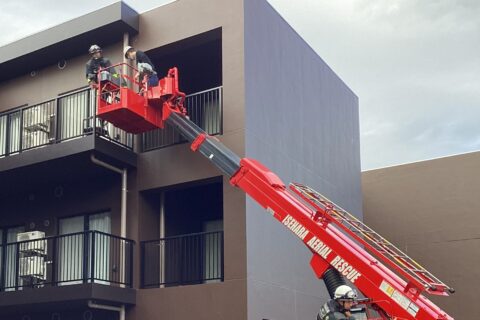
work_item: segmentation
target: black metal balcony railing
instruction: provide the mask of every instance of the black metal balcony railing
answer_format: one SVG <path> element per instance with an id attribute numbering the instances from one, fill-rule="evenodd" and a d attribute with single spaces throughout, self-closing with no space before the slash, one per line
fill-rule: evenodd
<path id="1" fill-rule="evenodd" d="M 218 87 L 188 95 L 187 96 L 185 102 L 187 113 L 191 120 L 205 130 L 208 134 L 213 135 L 221 134 L 223 130 L 222 125 L 223 110 L 222 93 L 222 87 Z M 155 130 L 142 134 L 142 152 L 165 147 L 184 142 L 185 140 L 179 133 L 170 126 L 167 125 L 163 130 Z"/>
<path id="2" fill-rule="evenodd" d="M 32 106 L 21 107 L 12 111 L 5 112 L 0 114 L 0 157 L 9 155 L 50 144 L 59 143 L 71 139 L 88 135 L 95 133 L 104 138 L 130 149 L 133 149 L 133 136 L 107 122 L 103 122 L 96 118 L 96 106 L 95 91 L 88 88 L 84 88 Z"/>
<path id="3" fill-rule="evenodd" d="M 0 291 L 12 291 L 49 286 L 57 286 L 87 283 L 97 283 L 109 285 L 132 287 L 133 268 L 133 241 L 109 234 L 97 231 L 88 231 L 34 240 L 24 241 L 5 244 L 0 246 Z"/>
<path id="4" fill-rule="evenodd" d="M 223 281 L 224 272 L 223 255 L 223 231 L 213 232 L 201 233 L 170 237 L 157 240 L 147 241 L 141 243 L 141 288 L 155 288 L 160 287 Z"/>

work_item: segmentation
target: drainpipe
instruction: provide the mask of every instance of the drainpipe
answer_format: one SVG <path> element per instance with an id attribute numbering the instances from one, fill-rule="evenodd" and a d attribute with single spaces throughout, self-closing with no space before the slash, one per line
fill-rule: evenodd
<path id="1" fill-rule="evenodd" d="M 124 62 L 122 73 L 129 76 L 130 77 L 132 76 L 130 68 L 128 68 L 126 64 L 129 62 L 127 58 L 123 55 L 124 49 L 127 45 L 128 47 L 130 43 L 129 38 L 129 33 L 127 32 L 126 31 L 123 35 L 123 43 L 122 52 L 123 64 Z M 133 86 L 131 82 L 127 80 L 127 86 L 129 89 L 133 89 Z"/>
<path id="2" fill-rule="evenodd" d="M 119 312 L 119 320 L 125 320 L 125 306 L 123 305 L 119 307 L 112 306 L 108 305 L 104 305 L 93 303 L 92 301 L 88 301 L 88 307 L 94 309 L 99 309 L 113 311 Z"/>
<path id="3" fill-rule="evenodd" d="M 161 192 L 160 201 L 160 237 L 161 239 L 165 238 L 165 192 L 163 191 Z M 161 278 L 161 282 L 166 282 L 165 279 L 165 251 L 164 246 L 160 251 L 161 253 L 159 256 L 160 259 L 159 264 L 161 268 L 160 276 Z M 163 288 L 165 287 L 162 283 L 159 288 Z M 160 243 L 160 245 L 164 245 L 164 243 Z"/>
<path id="4" fill-rule="evenodd" d="M 123 35 L 123 42 L 122 55 L 123 53 L 123 49 L 127 46 L 129 45 L 129 33 L 127 32 L 126 31 Z M 124 54 L 123 57 L 123 61 L 124 63 L 128 63 L 128 58 L 127 60 Z"/>

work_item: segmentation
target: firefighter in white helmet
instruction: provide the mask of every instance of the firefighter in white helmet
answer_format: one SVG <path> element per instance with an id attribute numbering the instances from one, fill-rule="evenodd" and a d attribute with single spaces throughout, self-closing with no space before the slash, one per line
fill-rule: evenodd
<path id="1" fill-rule="evenodd" d="M 136 49 L 130 46 L 126 46 L 124 49 L 124 55 L 126 59 L 132 60 L 136 60 L 136 63 L 138 71 L 138 80 L 142 81 L 144 77 L 146 75 L 148 84 L 151 87 L 157 86 L 159 81 L 155 67 L 149 57 L 142 51 Z"/>
<path id="2" fill-rule="evenodd" d="M 341 285 L 335 290 L 333 299 L 329 301 L 321 308 L 319 313 L 317 316 L 317 320 L 337 320 L 342 319 L 351 320 L 355 320 L 350 311 L 353 306 L 356 302 L 357 297 L 357 293 L 353 289 L 346 285 Z"/>

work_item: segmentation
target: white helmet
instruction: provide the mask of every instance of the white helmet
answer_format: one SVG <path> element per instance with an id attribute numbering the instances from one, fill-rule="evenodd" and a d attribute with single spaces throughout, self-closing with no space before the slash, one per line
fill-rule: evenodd
<path id="1" fill-rule="evenodd" d="M 337 287 L 334 293 L 334 299 L 339 300 L 356 300 L 357 298 L 357 294 L 355 290 L 346 285 L 342 285 L 338 287 Z"/>
<path id="2" fill-rule="evenodd" d="M 95 44 L 93 45 L 91 45 L 89 49 L 89 54 L 94 54 L 92 53 L 100 52 L 102 51 L 101 47 Z"/>
<path id="3" fill-rule="evenodd" d="M 132 50 L 133 50 L 135 49 L 131 46 L 126 46 L 124 49 L 124 54 L 125 58 L 129 59 L 128 58 L 127 53 Z"/>

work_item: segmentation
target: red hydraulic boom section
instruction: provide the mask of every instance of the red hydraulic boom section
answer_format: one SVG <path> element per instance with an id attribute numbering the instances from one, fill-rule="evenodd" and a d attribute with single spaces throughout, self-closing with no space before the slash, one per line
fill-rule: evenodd
<path id="1" fill-rule="evenodd" d="M 330 265 L 336 269 L 359 289 L 374 304 L 389 316 L 383 319 L 453 319 L 421 294 L 424 290 L 430 294 L 447 295 L 449 288 L 387 241 L 381 238 L 383 242 L 377 242 L 378 235 L 360 221 L 326 199 L 309 187 L 294 183 L 290 184 L 290 193 L 279 178 L 256 160 L 243 158 L 241 162 L 241 170 L 230 179 L 232 184 L 242 189 L 284 225 L 300 238 L 313 254 L 311 265 L 317 276 L 321 278 Z"/>
<path id="2" fill-rule="evenodd" d="M 376 311 L 374 316 L 367 311 L 368 319 L 454 320 L 424 296 L 425 293 L 446 296 L 453 291 L 416 262 L 359 220 L 309 187 L 294 182 L 287 188 L 280 178 L 256 160 L 247 158 L 241 159 L 217 140 L 207 134 L 187 118 L 183 104 L 185 96 L 178 88 L 178 71 L 173 67 L 160 82 L 158 87 L 147 87 L 145 79 L 139 82 L 127 72 L 121 73 L 120 80 L 114 81 L 107 76 L 99 75 L 98 96 L 98 116 L 129 132 L 138 133 L 164 127 L 165 123 L 174 126 L 191 144 L 191 150 L 200 152 L 230 178 L 231 184 L 243 190 L 275 218 L 298 237 L 310 250 L 313 255 L 310 263 L 317 277 L 321 278 L 331 266 L 357 287 L 368 299 L 363 302 Z M 125 65 L 119 65 L 126 69 L 134 69 Z"/>

